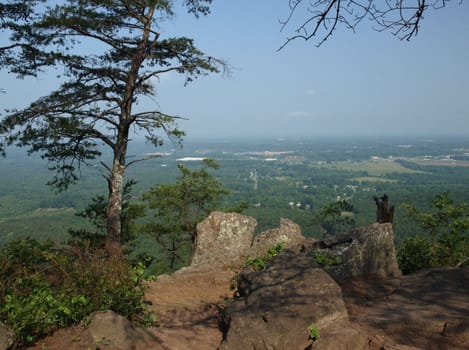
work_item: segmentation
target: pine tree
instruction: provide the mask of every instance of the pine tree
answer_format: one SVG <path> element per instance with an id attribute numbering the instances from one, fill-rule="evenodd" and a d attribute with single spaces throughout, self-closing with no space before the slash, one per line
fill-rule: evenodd
<path id="1" fill-rule="evenodd" d="M 219 71 L 224 63 L 207 55 L 196 48 L 192 39 L 185 37 L 167 37 L 161 33 L 162 23 L 175 17 L 175 2 L 167 0 L 70 0 L 58 2 L 52 1 L 27 2 L 27 21 L 11 21 L 1 29 L 9 31 L 11 43 L 3 47 L 5 60 L 1 60 L 1 67 L 21 76 L 39 74 L 41 69 L 50 74 L 53 66 L 62 84 L 58 89 L 32 103 L 26 108 L 9 112 L 0 122 L 0 151 L 7 145 L 26 146 L 30 152 L 40 152 L 45 159 L 49 161 L 55 174 L 49 184 L 59 190 L 65 189 L 80 178 L 80 166 L 89 164 L 101 155 L 103 145 L 112 149 L 112 164 L 103 164 L 109 192 L 107 214 L 107 225 L 106 248 L 109 254 L 121 254 L 121 220 L 123 189 L 126 168 L 138 160 L 128 161 L 127 150 L 131 128 L 143 134 L 155 147 L 162 144 L 165 136 L 179 142 L 184 134 L 177 126 L 175 116 L 156 110 L 136 112 L 134 106 L 144 98 L 155 95 L 155 78 L 170 71 L 186 75 L 186 83 L 201 75 Z M 208 14 L 211 0 L 183 0 L 182 5 L 196 17 Z"/>

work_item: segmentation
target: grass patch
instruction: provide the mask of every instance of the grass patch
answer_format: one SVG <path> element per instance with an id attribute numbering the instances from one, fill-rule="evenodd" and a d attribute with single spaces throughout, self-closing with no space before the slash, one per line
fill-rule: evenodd
<path id="1" fill-rule="evenodd" d="M 370 182 L 375 183 L 379 182 L 384 183 L 397 183 L 398 181 L 399 180 L 385 178 L 379 177 L 367 176 L 363 176 L 365 177 L 358 177 L 350 179 L 351 181 L 362 182 Z"/>
<path id="2" fill-rule="evenodd" d="M 7 218 L 0 219 L 0 247 L 6 243 L 13 240 L 26 238 L 31 236 L 40 240 L 51 239 L 57 242 L 64 242 L 70 238 L 68 231 L 71 227 L 76 229 L 89 227 L 85 220 L 76 216 L 74 210 L 70 208 L 50 208 L 48 209 L 38 209 L 28 213 Z"/>
<path id="3" fill-rule="evenodd" d="M 407 161 L 423 166 L 433 166 L 454 167 L 469 167 L 469 161 L 455 160 L 437 159 L 433 159 L 411 158 L 402 158 L 403 160 Z"/>
<path id="4" fill-rule="evenodd" d="M 362 172 L 367 172 L 368 175 L 373 178 L 380 178 L 389 174 L 401 173 L 402 174 L 412 174 L 423 173 L 420 171 L 418 171 L 407 168 L 395 162 L 386 160 L 368 160 L 364 161 L 360 161 L 356 162 L 348 161 L 339 162 L 332 164 L 326 164 L 318 165 L 318 167 L 339 170 L 343 171 Z"/>

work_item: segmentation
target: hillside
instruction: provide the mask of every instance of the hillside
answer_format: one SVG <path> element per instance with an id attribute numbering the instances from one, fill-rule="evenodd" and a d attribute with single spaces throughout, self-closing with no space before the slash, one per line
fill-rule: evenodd
<path id="1" fill-rule="evenodd" d="M 252 291 L 247 294 L 240 290 L 241 297 L 231 301 L 234 270 L 227 268 L 229 261 L 213 266 L 201 264 L 182 269 L 170 276 L 162 276 L 157 282 L 150 282 L 145 298 L 158 317 L 158 327 L 144 329 L 132 326 L 129 322 L 110 312 L 96 314 L 89 323 L 60 331 L 36 344 L 32 349 L 164 349 L 198 349 L 217 350 L 222 340 L 231 339 L 234 322 L 238 308 L 236 304 L 249 306 L 244 310 L 263 321 L 268 331 L 276 323 L 297 327 L 296 322 L 307 322 L 298 328 L 285 328 L 266 335 L 264 348 L 283 350 L 284 346 L 274 345 L 280 330 L 281 339 L 288 344 L 299 341 L 302 349 L 388 349 L 401 350 L 466 349 L 469 345 L 469 325 L 467 317 L 469 310 L 469 268 L 436 268 L 405 276 L 396 274 L 391 262 L 395 257 L 388 255 L 389 263 L 381 261 L 380 273 L 373 275 L 367 262 L 362 266 L 362 273 L 351 278 L 338 278 L 338 285 L 320 269 L 316 268 L 308 252 L 315 246 L 323 246 L 322 242 L 305 238 L 300 246 L 295 245 L 274 257 L 263 270 L 257 272 L 250 269 L 245 270 L 239 275 L 250 280 Z M 373 255 L 380 257 L 386 244 L 378 232 L 388 232 L 392 240 L 392 229 L 385 225 L 372 225 L 357 232 L 357 244 L 362 240 L 363 248 L 356 249 L 353 242 L 337 250 L 344 253 L 350 249 L 359 252 L 369 246 L 375 246 Z M 252 347 L 259 335 L 255 321 L 246 328 L 234 328 L 235 334 L 239 331 L 245 332 L 242 339 L 253 339 Z M 305 268 L 318 277 L 312 280 L 299 279 L 290 292 L 280 297 L 276 293 L 285 293 L 296 276 L 305 273 Z M 288 240 L 295 233 L 281 229 L 265 233 L 272 242 L 281 237 Z M 320 337 L 317 341 L 308 340 L 307 325 L 314 319 L 318 326 Z M 281 310 L 295 310 L 295 321 Z M 238 349 L 232 342 L 222 345 L 222 349 Z M 257 315 L 263 302 L 268 311 Z M 315 295 L 307 285 L 314 286 L 320 298 Z M 223 233 L 236 232 L 237 224 Z M 211 228 L 226 226 L 212 222 Z M 256 291 L 260 291 L 261 300 L 255 298 Z M 204 261 L 217 261 L 205 255 Z M 362 234 L 371 233 L 364 241 Z M 234 344 L 241 344 L 241 339 L 235 339 Z M 349 264 L 345 254 L 343 265 Z M 357 259 L 350 255 L 350 264 Z M 295 266 L 304 266 L 295 273 Z M 211 251 L 217 257 L 221 252 Z M 292 338 L 298 332 L 300 339 Z M 278 276 L 271 280 L 265 276 Z M 337 314 L 332 319 L 332 309 Z M 375 245 L 383 243 L 381 249 Z M 239 220 L 231 217 L 225 220 Z M 383 263 L 387 266 L 383 271 Z"/>

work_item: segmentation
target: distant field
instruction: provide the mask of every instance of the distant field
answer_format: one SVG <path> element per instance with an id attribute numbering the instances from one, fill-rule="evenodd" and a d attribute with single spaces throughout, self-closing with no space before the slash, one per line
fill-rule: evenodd
<path id="1" fill-rule="evenodd" d="M 424 159 L 417 157 L 413 158 L 399 158 L 406 161 L 412 162 L 419 165 L 426 166 L 440 166 L 461 167 L 469 167 L 469 161 L 456 160 L 436 159 Z"/>
<path id="2" fill-rule="evenodd" d="M 374 179 L 379 178 L 382 180 L 380 177 L 395 173 L 402 173 L 413 174 L 422 173 L 422 172 L 410 169 L 403 166 L 395 162 L 386 160 L 366 160 L 362 161 L 345 161 L 339 162 L 332 164 L 322 164 L 316 166 L 323 168 L 334 169 L 344 171 L 363 172 L 367 172 L 368 176 L 374 178 Z"/>
<path id="3" fill-rule="evenodd" d="M 379 177 L 367 176 L 363 176 L 365 177 L 358 177 L 350 179 L 351 181 L 364 182 L 373 182 L 392 183 L 397 183 L 398 181 L 396 180 Z"/>
<path id="4" fill-rule="evenodd" d="M 43 238 L 45 233 L 47 233 L 47 238 L 58 241 L 62 241 L 68 238 L 68 230 L 72 227 L 76 229 L 83 228 L 88 226 L 85 220 L 76 216 L 74 210 L 70 208 L 51 208 L 47 209 L 38 209 L 28 214 L 11 217 L 4 219 L 0 219 L 0 246 L 5 242 L 14 239 L 20 239 L 28 237 L 35 238 Z"/>

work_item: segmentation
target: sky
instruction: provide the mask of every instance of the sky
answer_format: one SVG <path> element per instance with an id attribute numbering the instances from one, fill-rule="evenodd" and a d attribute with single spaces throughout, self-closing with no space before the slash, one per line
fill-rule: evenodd
<path id="1" fill-rule="evenodd" d="M 210 16 L 196 19 L 179 11 L 174 21 L 162 25 L 163 34 L 170 36 L 181 35 L 194 38 L 196 46 L 208 55 L 226 60 L 232 68 L 230 77 L 214 74 L 200 78 L 184 87 L 184 79 L 175 73 L 161 77 L 154 100 L 162 112 L 189 118 L 178 123 L 190 138 L 204 139 L 269 138 L 301 138 L 387 136 L 439 136 L 455 135 L 469 137 L 469 3 L 452 0 L 444 9 L 427 12 L 418 35 L 409 42 L 397 39 L 388 32 L 376 32 L 369 21 L 362 22 L 355 32 L 341 27 L 318 49 L 313 42 L 293 41 L 280 51 L 276 51 L 292 33 L 295 26 L 287 27 L 282 33 L 280 21 L 289 14 L 288 0 L 214 0 Z M 20 81 L 0 71 L 1 86 L 8 92 L 0 95 L 0 107 L 23 106 L 56 86 L 52 78 L 45 76 Z M 143 110 L 155 107 L 142 105 Z M 300 23 L 299 15 L 293 23 Z"/>

